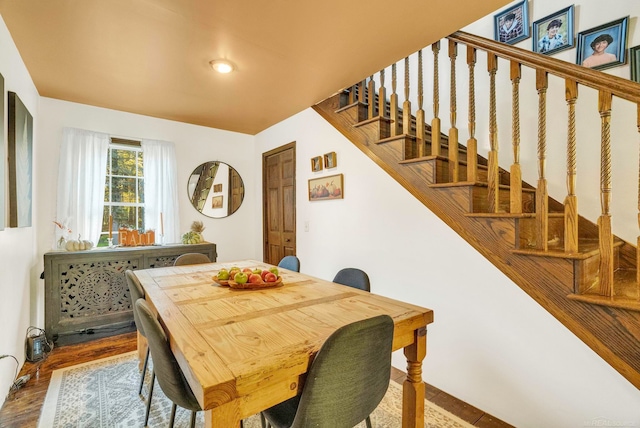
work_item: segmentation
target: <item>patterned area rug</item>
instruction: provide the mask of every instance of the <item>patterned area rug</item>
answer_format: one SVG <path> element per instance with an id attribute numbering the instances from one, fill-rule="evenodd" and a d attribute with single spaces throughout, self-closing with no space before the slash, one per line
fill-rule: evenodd
<path id="1" fill-rule="evenodd" d="M 39 421 L 38 428 L 79 427 L 101 428 L 106 427 L 141 427 L 144 421 L 145 401 L 137 394 L 140 376 L 136 351 L 107 358 L 54 371 Z M 371 417 L 374 428 L 395 428 L 401 426 L 401 414 L 402 388 L 397 383 L 392 382 L 383 400 Z M 471 425 L 430 402 L 425 401 L 425 427 L 469 428 Z M 171 403 L 156 382 L 148 427 L 167 427 L 170 418 Z M 175 427 L 189 427 L 190 412 L 178 406 Z M 260 428 L 260 417 L 255 415 L 244 421 L 244 428 Z M 203 412 L 198 412 L 197 426 L 201 428 L 204 424 Z M 148 373 L 143 394 L 146 399 L 150 377 Z M 364 422 L 356 427 L 365 427 Z"/>

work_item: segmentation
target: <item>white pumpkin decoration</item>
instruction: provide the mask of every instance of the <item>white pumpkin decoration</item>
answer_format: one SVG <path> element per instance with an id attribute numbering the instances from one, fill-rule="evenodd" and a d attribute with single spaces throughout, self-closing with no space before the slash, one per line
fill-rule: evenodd
<path id="1" fill-rule="evenodd" d="M 79 235 L 77 240 L 68 240 L 65 247 L 67 251 L 75 251 L 90 250 L 94 246 L 93 242 L 86 240 L 82 240 L 80 236 L 81 235 Z"/>

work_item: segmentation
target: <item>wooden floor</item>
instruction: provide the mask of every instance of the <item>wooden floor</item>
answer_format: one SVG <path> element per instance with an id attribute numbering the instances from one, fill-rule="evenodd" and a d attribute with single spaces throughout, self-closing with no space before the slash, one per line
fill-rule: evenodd
<path id="1" fill-rule="evenodd" d="M 25 363 L 19 375 L 30 374 L 31 378 L 26 385 L 14 393 L 8 396 L 0 412 L 0 427 L 31 428 L 37 427 L 38 420 L 52 374 L 54 370 L 135 350 L 136 346 L 136 332 L 99 339 L 80 344 L 56 347 L 46 360 L 36 363 Z M 491 428 L 501 428 L 511 426 L 478 409 L 465 403 L 438 389 L 427 384 L 425 398 L 474 425 L 478 427 Z M 406 373 L 393 368 L 392 375 L 392 380 L 402 384 Z"/>

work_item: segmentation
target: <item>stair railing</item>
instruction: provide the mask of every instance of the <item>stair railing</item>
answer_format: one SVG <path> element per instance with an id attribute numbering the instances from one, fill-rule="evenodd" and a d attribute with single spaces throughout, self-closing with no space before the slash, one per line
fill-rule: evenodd
<path id="1" fill-rule="evenodd" d="M 523 213 L 523 199 L 521 153 L 523 146 L 521 139 L 521 99 L 520 95 L 523 67 L 535 73 L 535 88 L 537 92 L 537 183 L 534 212 L 535 230 L 534 249 L 540 252 L 549 252 L 549 194 L 546 174 L 547 164 L 547 104 L 550 75 L 564 80 L 565 98 L 567 107 L 566 150 L 566 193 L 563 204 L 564 223 L 561 248 L 552 250 L 574 255 L 580 250 L 578 225 L 577 166 L 576 107 L 579 86 L 589 87 L 598 93 L 598 111 L 600 115 L 600 214 L 597 220 L 598 232 L 599 270 L 596 294 L 607 297 L 614 296 L 614 272 L 616 268 L 611 212 L 612 184 L 611 116 L 614 97 L 634 104 L 637 112 L 637 128 L 640 133 L 640 84 L 615 76 L 463 32 L 457 32 L 447 37 L 450 72 L 449 84 L 450 124 L 447 141 L 441 138 L 440 108 L 440 66 L 439 61 L 440 41 L 432 43 L 433 62 L 431 70 L 433 78 L 432 102 L 433 116 L 429 127 L 423 108 L 423 59 L 422 50 L 404 59 L 405 97 L 402 107 L 398 105 L 397 84 L 397 64 L 391 65 L 392 83 L 388 116 L 386 110 L 385 69 L 379 72 L 379 91 L 375 92 L 374 76 L 369 77 L 369 87 L 362 80 L 350 92 L 349 101 L 355 101 L 355 92 L 361 103 L 369 105 L 368 118 L 385 116 L 390 123 L 390 137 L 411 135 L 416 146 L 404 153 L 412 157 L 439 156 L 447 148 L 449 165 L 449 181 L 456 182 L 463 179 L 472 182 L 478 181 L 478 142 L 476 138 L 478 98 L 475 71 L 478 53 L 486 55 L 488 78 L 488 91 L 479 98 L 488 105 L 487 202 L 488 212 L 497 214 L 507 211 L 514 215 Z M 506 172 L 499 167 L 497 92 L 498 64 L 504 61 L 508 61 L 511 92 L 511 147 L 513 154 L 512 163 L 508 169 L 509 181 L 505 184 L 501 176 Z M 461 178 L 457 148 L 460 143 L 456 125 L 458 108 L 457 99 L 456 65 L 459 45 L 466 46 L 466 61 L 468 68 L 468 137 L 466 141 L 466 176 Z M 417 57 L 417 109 L 413 112 L 410 93 L 410 58 Z M 501 200 L 500 187 L 503 183 L 510 187 L 508 204 Z M 640 228 L 640 166 L 638 180 L 638 225 Z M 635 265 L 640 267 L 640 257 L 636 251 Z M 640 247 L 640 234 L 635 241 Z M 640 272 L 635 279 L 640 285 Z"/>

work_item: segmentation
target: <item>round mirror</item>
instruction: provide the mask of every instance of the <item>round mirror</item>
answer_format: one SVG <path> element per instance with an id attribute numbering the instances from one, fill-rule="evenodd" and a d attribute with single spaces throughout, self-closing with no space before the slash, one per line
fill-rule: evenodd
<path id="1" fill-rule="evenodd" d="M 206 216 L 214 218 L 222 218 L 232 214 L 240 207 L 244 197 L 244 185 L 242 179 L 237 171 L 232 167 L 225 163 L 217 161 L 211 161 L 202 164 L 195 168 L 189 178 L 187 191 L 192 204 L 195 209 Z"/>

